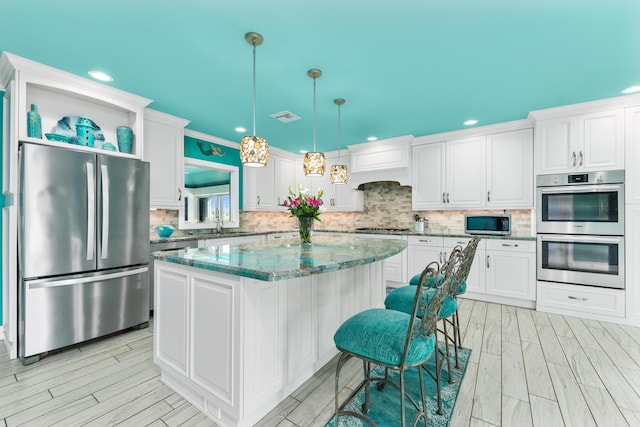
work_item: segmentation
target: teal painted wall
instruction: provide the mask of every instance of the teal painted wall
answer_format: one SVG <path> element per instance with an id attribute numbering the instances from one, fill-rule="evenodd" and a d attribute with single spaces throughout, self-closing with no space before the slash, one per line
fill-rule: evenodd
<path id="1" fill-rule="evenodd" d="M 237 166 L 239 170 L 239 209 L 242 210 L 243 190 L 243 167 L 241 163 L 238 149 L 236 149 L 187 136 L 184 137 L 184 156 L 191 158 L 223 164 Z"/>

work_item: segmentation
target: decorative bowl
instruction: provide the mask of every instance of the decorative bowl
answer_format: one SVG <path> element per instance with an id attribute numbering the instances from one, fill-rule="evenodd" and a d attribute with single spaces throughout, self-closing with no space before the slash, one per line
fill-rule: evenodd
<path id="1" fill-rule="evenodd" d="M 155 227 L 155 229 L 158 235 L 162 238 L 168 238 L 173 233 L 174 229 L 174 227 L 170 225 L 162 225 Z"/>
<path id="2" fill-rule="evenodd" d="M 67 136 L 54 133 L 45 133 L 45 137 L 49 140 L 62 142 L 66 142 L 65 143 L 70 141 L 70 138 Z"/>
<path id="3" fill-rule="evenodd" d="M 117 151 L 116 147 L 112 144 L 109 142 L 105 142 L 102 146 L 101 148 L 104 150 L 111 151 Z"/>

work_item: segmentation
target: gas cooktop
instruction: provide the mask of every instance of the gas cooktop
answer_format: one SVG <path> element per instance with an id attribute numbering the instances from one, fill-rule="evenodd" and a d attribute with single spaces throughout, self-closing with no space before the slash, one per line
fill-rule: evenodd
<path id="1" fill-rule="evenodd" d="M 397 228 L 375 227 L 362 227 L 360 228 L 356 228 L 355 231 L 358 232 L 408 232 L 411 230 L 408 228 Z"/>

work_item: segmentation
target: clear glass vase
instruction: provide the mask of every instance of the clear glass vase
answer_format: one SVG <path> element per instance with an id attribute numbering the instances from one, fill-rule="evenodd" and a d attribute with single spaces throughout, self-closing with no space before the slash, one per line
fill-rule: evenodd
<path id="1" fill-rule="evenodd" d="M 315 221 L 313 217 L 299 217 L 299 228 L 300 238 L 302 245 L 312 245 L 313 227 L 314 221 Z"/>

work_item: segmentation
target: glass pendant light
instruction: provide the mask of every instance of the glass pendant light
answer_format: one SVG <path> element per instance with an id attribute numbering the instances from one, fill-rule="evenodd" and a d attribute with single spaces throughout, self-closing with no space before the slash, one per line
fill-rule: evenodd
<path id="1" fill-rule="evenodd" d="M 314 80 L 314 126 L 313 147 L 313 151 L 305 154 L 303 165 L 305 176 L 323 176 L 326 168 L 326 161 L 324 153 L 316 152 L 316 79 L 322 75 L 321 71 L 317 69 L 311 69 L 306 73 Z"/>
<path id="2" fill-rule="evenodd" d="M 240 143 L 240 155 L 241 161 L 244 166 L 255 167 L 265 167 L 267 163 L 269 152 L 268 144 L 265 138 L 256 135 L 256 46 L 263 44 L 263 37 L 259 34 L 254 32 L 250 32 L 244 35 L 247 42 L 253 46 L 253 135 L 244 136 Z"/>
<path id="3" fill-rule="evenodd" d="M 336 164 L 331 166 L 330 178 L 331 184 L 346 184 L 348 181 L 348 169 L 347 165 L 341 164 Z M 341 120 L 340 107 L 346 102 L 343 98 L 338 98 L 333 101 L 338 107 L 338 153 L 339 157 L 338 162 L 340 163 L 341 156 L 340 151 L 341 124 Z"/>

